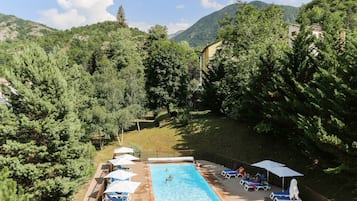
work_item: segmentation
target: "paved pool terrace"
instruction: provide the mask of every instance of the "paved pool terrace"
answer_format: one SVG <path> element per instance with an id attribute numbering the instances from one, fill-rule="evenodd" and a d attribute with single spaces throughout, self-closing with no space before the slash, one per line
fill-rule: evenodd
<path id="1" fill-rule="evenodd" d="M 241 178 L 234 178 L 228 179 L 224 178 L 220 175 L 221 171 L 228 168 L 221 165 L 213 163 L 208 161 L 202 160 L 197 160 L 201 165 L 201 167 L 197 168 L 201 174 L 211 186 L 223 201 L 266 201 L 270 200 L 269 195 L 271 191 L 280 191 L 282 189 L 274 186 L 273 185 L 270 191 L 265 191 L 261 190 L 257 192 L 255 191 L 245 191 L 242 185 L 239 184 Z M 141 182 L 135 193 L 131 196 L 131 201 L 154 201 L 154 197 L 151 182 L 150 170 L 148 162 L 135 162 L 135 165 L 128 165 L 133 173 L 138 174 L 130 179 L 136 182 Z M 98 189 L 99 189 L 104 176 L 107 174 L 107 171 L 102 164 L 98 169 L 96 174 L 92 181 L 92 183 L 89 188 L 86 196 L 83 201 L 95 201 L 97 196 Z"/>

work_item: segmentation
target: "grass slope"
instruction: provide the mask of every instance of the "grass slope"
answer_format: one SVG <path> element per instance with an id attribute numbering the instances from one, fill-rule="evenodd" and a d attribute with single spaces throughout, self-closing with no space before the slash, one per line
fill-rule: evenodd
<path id="1" fill-rule="evenodd" d="M 345 174 L 335 175 L 325 175 L 322 170 L 324 167 L 320 163 L 316 163 L 316 159 L 305 157 L 298 148 L 284 139 L 272 136 L 255 134 L 250 128 L 244 124 L 226 117 L 207 114 L 197 114 L 192 116 L 190 123 L 184 127 L 176 127 L 173 121 L 162 122 L 161 127 L 153 127 L 153 123 L 147 122 L 141 124 L 142 129 L 140 133 L 136 131 L 127 132 L 124 136 L 124 145 L 129 146 L 140 147 L 145 157 L 167 156 L 178 156 L 183 150 L 192 149 L 198 152 L 208 152 L 215 153 L 250 164 L 265 159 L 269 159 L 279 161 L 296 170 L 302 172 L 305 176 L 297 179 L 299 182 L 333 200 L 357 200 L 356 179 L 355 175 L 350 176 Z M 116 142 L 97 153 L 95 159 L 95 163 L 105 162 L 111 157 L 114 149 L 118 146 Z"/>

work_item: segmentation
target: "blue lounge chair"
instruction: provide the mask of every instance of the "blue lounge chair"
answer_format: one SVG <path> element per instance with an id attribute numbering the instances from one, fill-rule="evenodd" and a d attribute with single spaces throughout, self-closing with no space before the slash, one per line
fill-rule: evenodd
<path id="1" fill-rule="evenodd" d="M 237 171 L 235 170 L 225 169 L 227 170 L 222 170 L 221 175 L 226 178 L 230 179 L 232 177 L 238 178 L 239 177 L 243 177 L 243 175 Z"/>
<path id="2" fill-rule="evenodd" d="M 274 199 L 274 201 L 303 201 L 300 199 L 290 199 L 289 196 L 275 196 Z"/>
<path id="3" fill-rule="evenodd" d="M 240 180 L 240 184 L 243 185 L 244 185 L 249 182 L 255 182 L 255 180 L 248 178 L 244 178 Z"/>
<path id="4" fill-rule="evenodd" d="M 233 178 L 231 177 L 239 178 L 237 177 L 242 176 L 236 171 L 230 171 L 226 172 L 226 173 L 224 177 L 228 179 Z"/>
<path id="5" fill-rule="evenodd" d="M 269 196 L 271 200 L 274 200 L 274 197 L 279 196 L 289 196 L 289 191 L 284 191 L 282 192 L 279 191 L 275 192 L 271 192 L 270 196 Z"/>
<path id="6" fill-rule="evenodd" d="M 224 170 L 222 170 L 221 173 L 222 176 L 225 177 L 227 173 L 231 173 L 238 172 L 236 170 L 226 169 Z"/>
<path id="7" fill-rule="evenodd" d="M 261 189 L 265 191 L 270 190 L 271 188 L 267 182 L 260 183 L 256 182 L 246 182 L 244 185 L 244 190 L 249 191 L 247 190 L 252 189 L 256 191 L 257 191 Z"/>
<path id="8" fill-rule="evenodd" d="M 117 193 L 105 194 L 106 199 L 104 200 L 107 201 L 127 201 L 131 200 L 129 198 L 129 193 L 125 192 L 121 193 Z"/>
<path id="9" fill-rule="evenodd" d="M 112 171 L 119 170 L 119 169 L 122 170 L 130 171 L 130 168 L 128 167 L 124 167 L 120 165 L 116 166 L 114 166 Z"/>
<path id="10" fill-rule="evenodd" d="M 121 198 L 112 198 L 114 197 L 110 198 L 109 197 L 110 201 L 128 201 L 128 198 L 125 197 Z"/>

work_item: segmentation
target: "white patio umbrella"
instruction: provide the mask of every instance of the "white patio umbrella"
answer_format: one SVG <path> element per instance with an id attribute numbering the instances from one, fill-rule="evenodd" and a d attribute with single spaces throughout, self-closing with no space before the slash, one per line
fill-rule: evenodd
<path id="1" fill-rule="evenodd" d="M 114 151 L 115 154 L 121 154 L 130 153 L 134 153 L 134 149 L 127 147 L 118 147 L 120 148 L 116 148 Z"/>
<path id="2" fill-rule="evenodd" d="M 130 160 L 130 161 L 135 160 L 139 160 L 139 158 L 134 156 L 130 154 L 122 154 L 124 155 L 115 156 L 115 159 L 119 159 Z"/>
<path id="3" fill-rule="evenodd" d="M 118 169 L 120 170 L 116 170 L 111 172 L 103 178 L 112 178 L 121 180 L 125 180 L 134 176 L 138 174 L 133 173 L 128 171 L 122 170 Z"/>
<path id="4" fill-rule="evenodd" d="M 287 177 L 304 176 L 303 174 L 291 169 L 287 167 L 277 167 L 273 168 L 269 171 L 271 172 L 279 177 L 282 177 L 282 191 L 285 189 L 283 189 L 284 187 L 284 178 Z"/>
<path id="5" fill-rule="evenodd" d="M 251 164 L 251 166 L 253 166 L 265 169 L 267 170 L 267 180 L 269 180 L 269 171 L 274 168 L 279 167 L 285 166 L 285 164 L 279 163 L 274 161 L 268 160 L 264 160 L 256 163 Z"/>
<path id="6" fill-rule="evenodd" d="M 120 159 L 113 159 L 108 161 L 114 165 L 114 166 L 125 165 L 131 165 L 136 164 L 130 160 Z"/>
<path id="7" fill-rule="evenodd" d="M 107 189 L 103 192 L 106 193 L 110 193 L 119 192 L 117 193 L 123 192 L 134 193 L 137 188 L 140 184 L 140 182 L 124 181 L 115 181 L 107 187 Z"/>

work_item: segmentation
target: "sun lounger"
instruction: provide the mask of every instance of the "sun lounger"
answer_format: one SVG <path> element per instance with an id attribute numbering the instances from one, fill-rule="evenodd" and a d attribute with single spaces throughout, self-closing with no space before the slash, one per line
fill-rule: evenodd
<path id="1" fill-rule="evenodd" d="M 248 178 L 244 178 L 240 180 L 240 184 L 243 185 L 247 183 L 248 182 L 255 182 L 255 180 Z"/>
<path id="2" fill-rule="evenodd" d="M 221 173 L 222 176 L 225 177 L 227 173 L 232 172 L 237 172 L 237 171 L 230 169 L 224 169 L 226 170 L 222 170 Z"/>
<path id="3" fill-rule="evenodd" d="M 228 179 L 233 178 L 231 177 L 238 178 L 240 176 L 242 176 L 236 171 L 229 171 L 228 173 L 227 171 L 224 177 Z"/>
<path id="4" fill-rule="evenodd" d="M 120 165 L 118 166 L 114 166 L 112 171 L 119 170 L 123 170 L 130 171 L 130 168 L 129 167 L 125 167 Z"/>
<path id="5" fill-rule="evenodd" d="M 125 197 L 123 198 L 112 198 L 114 197 L 108 199 L 111 201 L 129 201 L 129 199 Z"/>
<path id="6" fill-rule="evenodd" d="M 271 200 L 274 200 L 274 197 L 279 196 L 289 196 L 289 191 L 284 191 L 282 192 L 279 191 L 275 192 L 271 192 L 270 196 L 269 196 Z"/>
<path id="7" fill-rule="evenodd" d="M 239 178 L 240 177 L 243 177 L 245 174 L 244 168 L 242 167 L 239 168 L 235 170 L 229 169 L 225 169 L 221 171 L 221 174 L 224 178 L 227 174 L 228 173 L 233 174 L 237 174 Z"/>
<path id="8" fill-rule="evenodd" d="M 290 199 L 289 196 L 275 196 L 274 199 L 274 201 L 303 201 L 300 199 Z"/>
<path id="9" fill-rule="evenodd" d="M 237 178 L 239 177 L 243 177 L 243 175 L 237 171 L 236 170 L 226 169 L 227 170 L 223 170 L 221 171 L 221 175 L 226 178 L 230 178 L 233 177 Z"/>
<path id="10" fill-rule="evenodd" d="M 265 191 L 270 190 L 271 188 L 267 182 L 262 183 L 254 182 L 246 182 L 244 185 L 244 190 L 249 191 L 249 189 L 253 189 L 253 190 L 257 191 L 261 189 Z"/>
<path id="11" fill-rule="evenodd" d="M 104 201 L 128 201 L 130 200 L 128 195 L 130 194 L 126 193 L 120 193 L 122 194 L 116 193 L 114 193 L 110 195 L 106 194 L 105 197 Z"/>

